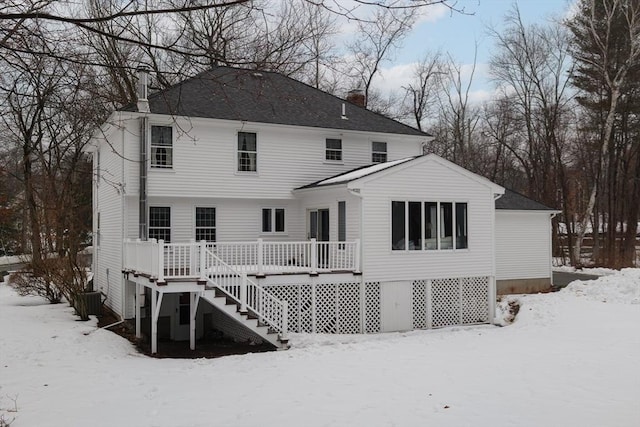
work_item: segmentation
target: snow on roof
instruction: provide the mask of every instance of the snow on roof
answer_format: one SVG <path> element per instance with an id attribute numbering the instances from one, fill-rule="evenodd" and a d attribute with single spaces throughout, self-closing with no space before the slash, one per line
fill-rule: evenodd
<path id="1" fill-rule="evenodd" d="M 402 159 L 376 164 L 351 171 L 317 182 L 308 186 L 309 187 L 314 187 L 318 186 L 342 183 L 352 181 L 363 177 L 409 161 L 414 159 L 417 157 L 410 157 Z"/>

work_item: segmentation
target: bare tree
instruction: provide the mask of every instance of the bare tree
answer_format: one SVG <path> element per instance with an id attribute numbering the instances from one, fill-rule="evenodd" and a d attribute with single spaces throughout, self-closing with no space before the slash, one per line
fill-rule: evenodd
<path id="1" fill-rule="evenodd" d="M 351 70 L 346 73 L 354 80 L 356 86 L 361 86 L 365 96 L 365 107 L 368 106 L 373 78 L 380 72 L 380 67 L 383 62 L 389 59 L 411 28 L 415 19 L 414 9 L 407 9 L 396 11 L 389 9 L 376 9 L 371 21 L 357 21 L 358 31 L 354 41 L 348 44 L 347 48 L 350 55 L 350 60 L 348 65 Z"/>
<path id="2" fill-rule="evenodd" d="M 412 82 L 402 88 L 405 93 L 403 102 L 406 115 L 412 118 L 417 128 L 422 131 L 424 126 L 424 121 L 432 114 L 437 103 L 438 93 L 441 87 L 440 80 L 444 74 L 440 51 L 439 52 L 425 54 L 419 62 L 415 64 L 412 77 Z"/>

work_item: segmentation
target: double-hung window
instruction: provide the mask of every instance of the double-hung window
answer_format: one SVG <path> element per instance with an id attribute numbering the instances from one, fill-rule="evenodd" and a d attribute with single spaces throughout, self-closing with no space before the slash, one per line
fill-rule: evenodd
<path id="1" fill-rule="evenodd" d="M 216 242 L 216 209 L 212 207 L 196 207 L 195 230 L 195 240 L 200 241 L 204 240 L 210 242 Z"/>
<path id="2" fill-rule="evenodd" d="M 326 138 L 326 152 L 325 159 L 332 161 L 342 161 L 342 140 L 340 139 Z"/>
<path id="3" fill-rule="evenodd" d="M 468 232 L 467 203 L 461 202 L 415 201 L 392 201 L 391 208 L 391 246 L 392 250 L 412 251 L 417 250 L 441 250 L 464 249 L 468 248 Z"/>
<path id="4" fill-rule="evenodd" d="M 248 132 L 238 132 L 237 137 L 237 141 L 238 171 L 243 172 L 257 172 L 257 140 L 256 133 Z"/>
<path id="5" fill-rule="evenodd" d="M 151 128 L 151 168 L 172 168 L 173 164 L 173 134 L 171 126 L 159 126 L 153 125 Z"/>
<path id="6" fill-rule="evenodd" d="M 387 142 L 377 142 L 373 141 L 372 144 L 372 163 L 383 163 L 387 161 Z"/>
<path id="7" fill-rule="evenodd" d="M 285 233 L 285 208 L 262 208 L 262 233 Z"/>
<path id="8" fill-rule="evenodd" d="M 171 211 L 170 207 L 149 207 L 149 220 L 148 235 L 149 239 L 163 240 L 166 242 L 170 242 L 171 238 Z"/>

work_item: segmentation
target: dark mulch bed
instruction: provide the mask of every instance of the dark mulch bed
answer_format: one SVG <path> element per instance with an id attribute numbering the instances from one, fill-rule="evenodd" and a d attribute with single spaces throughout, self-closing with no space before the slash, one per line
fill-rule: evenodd
<path id="1" fill-rule="evenodd" d="M 259 345 L 253 345 L 246 343 L 238 343 L 226 338 L 218 338 L 210 337 L 197 340 L 195 350 L 189 349 L 189 341 L 174 341 L 158 340 L 157 354 L 151 354 L 150 341 L 144 338 L 138 340 L 135 336 L 135 323 L 130 321 L 126 321 L 113 326 L 106 329 L 125 338 L 134 344 L 140 353 L 156 358 L 182 358 L 186 359 L 201 358 L 215 358 L 230 355 L 274 351 L 273 347 L 265 344 Z M 104 306 L 103 315 L 98 316 L 98 327 L 106 327 L 119 321 L 118 317 Z"/>

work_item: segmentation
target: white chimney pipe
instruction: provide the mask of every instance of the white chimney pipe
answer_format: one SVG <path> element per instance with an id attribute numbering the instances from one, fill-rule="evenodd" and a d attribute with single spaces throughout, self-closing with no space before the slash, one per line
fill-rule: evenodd
<path id="1" fill-rule="evenodd" d="M 137 69 L 138 77 L 138 94 L 137 107 L 139 112 L 149 113 L 150 111 L 148 100 L 148 70 L 146 66 L 141 66 Z"/>

